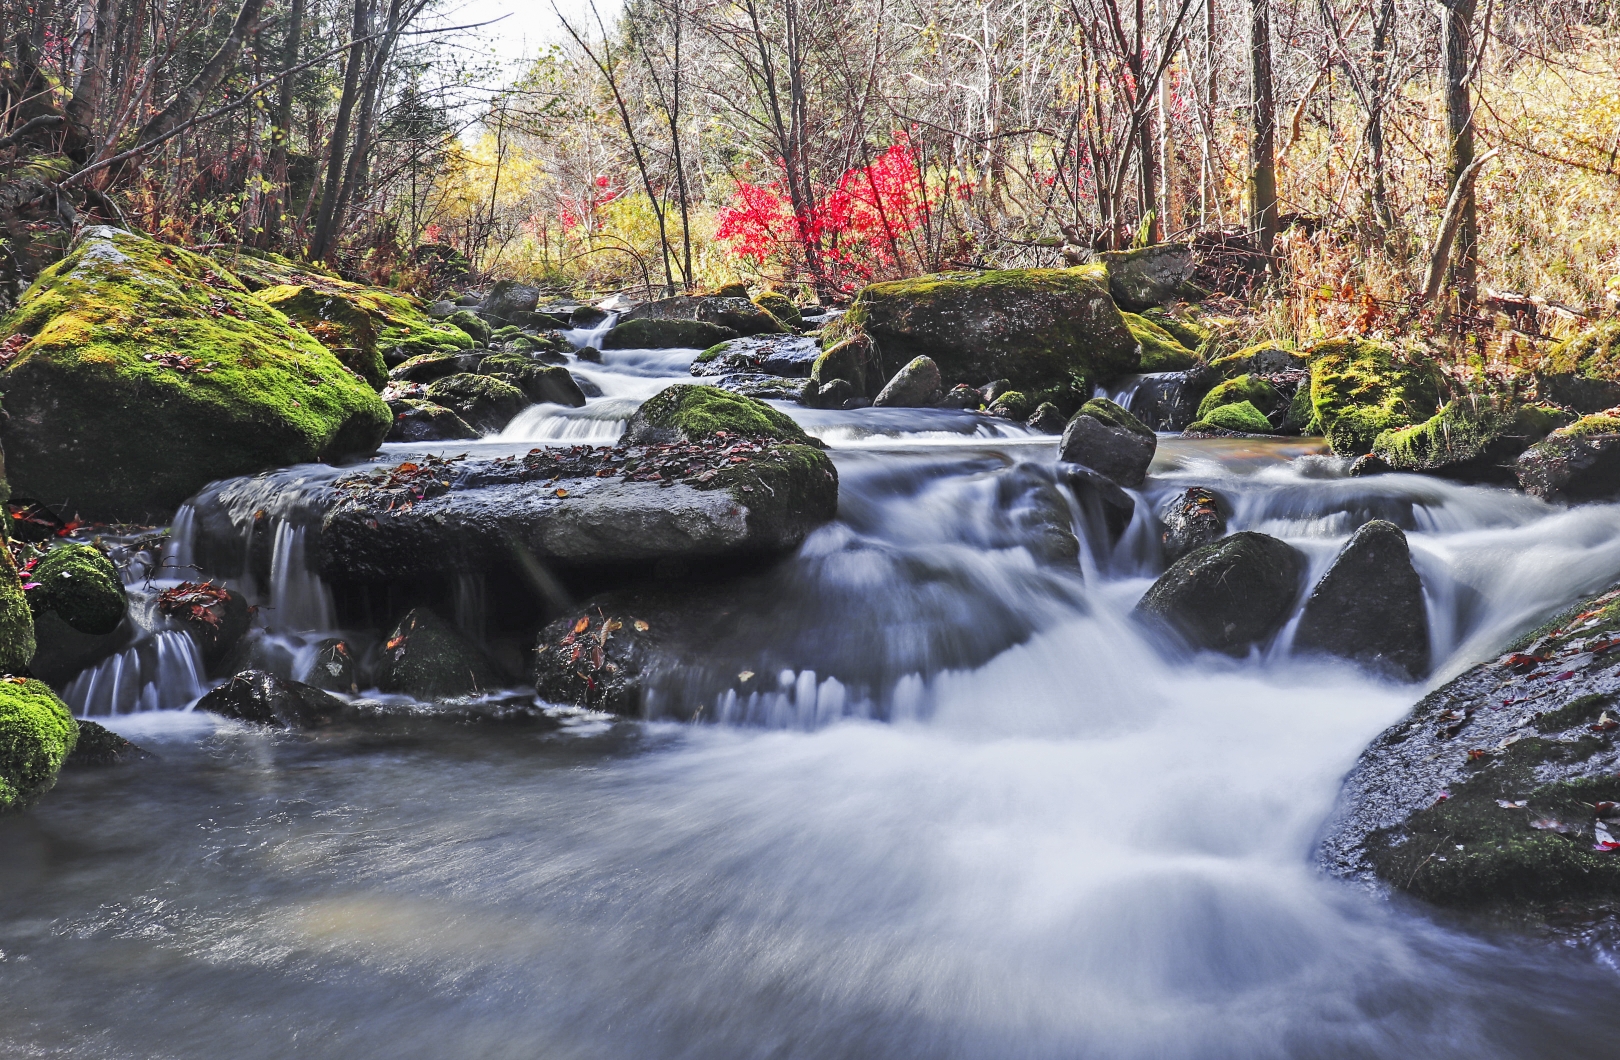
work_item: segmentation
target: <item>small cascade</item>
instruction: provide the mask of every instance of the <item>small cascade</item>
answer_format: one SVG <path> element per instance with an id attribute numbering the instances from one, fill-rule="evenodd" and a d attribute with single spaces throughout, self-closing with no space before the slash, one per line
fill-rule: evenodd
<path id="1" fill-rule="evenodd" d="M 1147 376 L 1143 374 L 1133 374 L 1116 381 L 1111 387 L 1098 385 L 1093 396 L 1109 400 L 1129 410 L 1132 402 Z"/>
<path id="2" fill-rule="evenodd" d="M 486 588 L 484 574 L 458 573 L 454 576 L 453 615 L 455 624 L 467 637 L 475 642 L 482 642 L 486 635 Z"/>
<path id="3" fill-rule="evenodd" d="M 602 338 L 618 321 L 620 313 L 610 312 L 599 324 L 591 328 L 575 328 L 562 332 L 563 336 L 571 343 L 576 350 L 592 347 L 600 348 Z"/>
<path id="4" fill-rule="evenodd" d="M 180 505 L 173 519 L 160 559 L 160 569 L 155 573 L 158 578 L 176 578 L 182 580 L 191 580 L 198 571 L 196 555 L 196 509 L 191 503 Z M 132 567 L 125 574 L 126 585 L 140 579 Z"/>
<path id="5" fill-rule="evenodd" d="M 61 696 L 76 716 L 84 717 L 181 708 L 198 698 L 206 689 L 201 654 L 191 637 L 183 631 L 163 630 L 111 656 L 72 679 Z"/>
<path id="6" fill-rule="evenodd" d="M 308 560 L 305 528 L 280 519 L 275 527 L 270 573 L 270 612 L 266 619 L 267 628 L 285 632 L 327 630 L 334 627 L 334 606 L 330 590 L 310 567 Z"/>
<path id="7" fill-rule="evenodd" d="M 815 670 L 796 671 L 785 669 L 778 674 L 776 689 L 741 693 L 734 688 L 723 693 L 715 704 L 715 719 L 722 723 L 769 728 L 811 730 L 821 728 L 846 718 L 888 717 L 888 712 L 863 695 L 852 695 L 850 689 L 834 677 L 819 679 Z M 908 686 L 908 698 L 920 698 L 913 693 L 909 684 L 902 682 Z"/>

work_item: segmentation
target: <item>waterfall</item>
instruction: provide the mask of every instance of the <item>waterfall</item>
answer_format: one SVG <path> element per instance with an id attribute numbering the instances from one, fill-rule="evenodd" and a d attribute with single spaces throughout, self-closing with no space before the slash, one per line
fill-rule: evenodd
<path id="1" fill-rule="evenodd" d="M 198 572 L 196 561 L 196 542 L 197 534 L 195 506 L 191 503 L 181 504 L 174 517 L 161 556 L 159 569 L 155 577 L 191 580 Z M 126 582 L 131 584 L 135 573 L 132 566 L 126 577 Z"/>
<path id="2" fill-rule="evenodd" d="M 562 332 L 563 336 L 577 350 L 592 346 L 599 349 L 602 338 L 619 321 L 620 313 L 610 311 L 603 320 L 592 328 L 575 328 Z"/>
<path id="3" fill-rule="evenodd" d="M 330 590 L 309 566 L 306 542 L 306 528 L 281 519 L 276 523 L 270 573 L 270 613 L 265 621 L 268 628 L 284 632 L 326 630 L 334 627 L 334 608 Z"/>
<path id="4" fill-rule="evenodd" d="M 206 689 L 202 657 L 190 635 L 182 631 L 163 630 L 109 657 L 73 678 L 61 695 L 77 717 L 112 715 L 183 707 L 200 697 Z"/>

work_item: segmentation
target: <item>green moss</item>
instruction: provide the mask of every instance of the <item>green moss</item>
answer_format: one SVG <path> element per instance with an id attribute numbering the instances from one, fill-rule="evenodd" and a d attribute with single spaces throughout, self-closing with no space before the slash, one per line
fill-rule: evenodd
<path id="1" fill-rule="evenodd" d="M 766 311 L 788 328 L 798 328 L 803 324 L 799 308 L 788 298 L 777 291 L 766 291 L 753 299 L 754 304 Z"/>
<path id="2" fill-rule="evenodd" d="M 52 786 L 63 761 L 73 751 L 79 730 L 68 709 L 46 685 L 38 680 L 9 677 L 0 679 L 0 811 L 19 809 L 29 804 Z"/>
<path id="3" fill-rule="evenodd" d="M 1597 720 L 1603 711 L 1614 704 L 1616 697 L 1612 694 L 1591 694 L 1576 698 L 1558 709 L 1538 715 L 1534 722 L 1535 728 L 1541 733 L 1552 733 L 1563 732 L 1580 725 L 1585 725 Z"/>
<path id="4" fill-rule="evenodd" d="M 709 386 L 676 383 L 644 402 L 631 422 L 630 433 L 642 428 L 655 432 L 674 432 L 687 442 L 710 437 L 721 431 L 807 445 L 815 444 L 792 418 L 761 401 Z"/>
<path id="5" fill-rule="evenodd" d="M 1196 418 L 1202 420 L 1219 407 L 1241 403 L 1247 403 L 1263 413 L 1269 413 L 1282 405 L 1282 396 L 1272 385 L 1261 378 L 1247 374 L 1223 382 L 1214 387 L 1200 402 Z"/>
<path id="6" fill-rule="evenodd" d="M 1403 357 L 1390 345 L 1355 337 L 1327 341 L 1311 349 L 1310 395 L 1315 415 L 1336 454 L 1356 457 L 1370 451 L 1378 434 L 1423 422 L 1435 413 L 1439 405 L 1435 374 L 1429 365 Z"/>
<path id="7" fill-rule="evenodd" d="M 582 407 L 585 403 L 585 396 L 569 372 L 563 367 L 543 364 L 517 354 L 496 354 L 483 358 L 478 367 L 478 373 L 490 376 L 519 389 L 530 402 L 563 404 L 572 407 Z"/>
<path id="8" fill-rule="evenodd" d="M 1307 381 L 1297 387 L 1291 399 L 1282 424 L 1282 429 L 1287 432 L 1295 432 L 1305 435 L 1317 434 L 1321 431 L 1311 403 L 1309 386 Z"/>
<path id="9" fill-rule="evenodd" d="M 1111 428 L 1127 430 L 1143 436 L 1153 436 L 1154 432 L 1123 407 L 1106 398 L 1092 398 L 1083 404 L 1075 416 L 1088 416 Z"/>
<path id="10" fill-rule="evenodd" d="M 1620 321 L 1609 321 L 1556 345 L 1544 357 L 1538 367 L 1539 372 L 1550 375 L 1573 375 L 1586 378 L 1620 382 Z"/>
<path id="11" fill-rule="evenodd" d="M 695 484 L 700 488 L 726 487 L 737 502 L 751 509 L 751 521 L 758 518 L 758 510 L 766 506 L 766 498 L 770 497 L 769 509 L 796 521 L 809 517 L 822 521 L 833 519 L 837 509 L 837 473 L 830 457 L 818 447 L 806 444 L 788 444 L 773 447 L 768 454 L 724 470 L 709 484 Z M 754 532 L 769 532 L 765 528 L 753 525 Z"/>
<path id="12" fill-rule="evenodd" d="M 1211 366 L 1224 377 L 1231 378 L 1244 374 L 1273 372 L 1307 368 L 1309 363 L 1307 358 L 1275 341 L 1267 340 L 1218 357 L 1211 362 Z"/>
<path id="13" fill-rule="evenodd" d="M 695 359 L 695 363 L 709 363 L 726 353 L 730 340 L 717 343 L 703 350 Z"/>
<path id="14" fill-rule="evenodd" d="M 380 390 L 386 383 L 387 369 L 378 347 L 379 328 L 377 322 L 354 300 L 303 286 L 280 286 L 264 289 L 259 297 L 298 323 L 332 352 L 342 363 L 375 389 Z"/>
<path id="15" fill-rule="evenodd" d="M 1552 431 L 1552 436 L 1562 438 L 1582 438 L 1597 435 L 1620 434 L 1620 418 L 1603 413 L 1599 413 L 1581 417 L 1572 423 Z"/>
<path id="16" fill-rule="evenodd" d="M 312 460 L 332 459 L 372 451 L 387 431 L 390 417 L 384 403 L 310 335 L 203 257 L 138 236 L 103 227 L 88 229 L 72 253 L 40 275 L 0 330 L 32 337 L 0 377 L 9 419 L 2 430 L 13 487 L 93 518 L 133 520 L 166 518 L 182 500 L 211 480 Z"/>
<path id="17" fill-rule="evenodd" d="M 111 562 L 95 547 L 79 544 L 63 544 L 49 550 L 31 572 L 31 578 L 39 586 L 28 593 L 28 601 L 35 613 L 54 612 L 73 629 L 90 635 L 104 635 L 112 632 L 123 618 L 127 603 L 124 589 Z"/>
<path id="18" fill-rule="evenodd" d="M 1140 370 L 1144 372 L 1184 371 L 1197 363 L 1197 355 L 1178 341 L 1165 329 L 1143 316 L 1128 312 L 1122 312 L 1122 316 L 1128 329 L 1141 347 Z"/>
<path id="19" fill-rule="evenodd" d="M 414 355 L 391 369 L 389 375 L 391 379 L 415 382 L 426 383 L 461 371 L 461 362 L 458 354 L 447 352 L 437 352 Z"/>
<path id="20" fill-rule="evenodd" d="M 474 429 L 485 434 L 498 432 L 530 403 L 524 393 L 515 386 L 492 376 L 469 373 L 459 373 L 439 379 L 428 385 L 425 395 L 429 401 L 451 410 Z"/>
<path id="21" fill-rule="evenodd" d="M 490 342 L 505 342 L 523 335 L 523 329 L 517 325 L 506 325 L 491 331 L 490 336 Z"/>
<path id="22" fill-rule="evenodd" d="M 313 263 L 296 261 L 278 253 L 242 247 L 216 249 L 207 255 L 226 268 L 250 290 L 255 292 L 282 285 L 302 286 L 306 285 L 323 286 L 330 282 L 347 283 L 325 266 Z"/>
<path id="23" fill-rule="evenodd" d="M 1474 462 L 1503 462 L 1569 417 L 1560 409 L 1537 406 L 1511 406 L 1485 395 L 1467 395 L 1446 403 L 1434 416 L 1415 426 L 1382 432 L 1374 441 L 1372 452 L 1395 470 L 1417 471 L 1456 467 Z"/>
<path id="24" fill-rule="evenodd" d="M 644 349 L 689 348 L 705 349 L 736 337 L 738 333 L 732 329 L 705 321 L 678 319 L 643 319 L 628 320 L 613 327 L 603 338 L 603 349 Z"/>
<path id="25" fill-rule="evenodd" d="M 12 673 L 24 670 L 30 665 L 36 653 L 36 636 L 32 612 L 18 576 L 17 568 L 10 550 L 0 539 L 0 672 Z"/>
<path id="26" fill-rule="evenodd" d="M 1028 396 L 1018 390 L 1009 390 L 998 395 L 988 409 L 990 414 L 1022 422 L 1031 414 L 1038 403 Z"/>
<path id="27" fill-rule="evenodd" d="M 484 345 L 488 343 L 491 332 L 488 323 L 476 313 L 469 309 L 459 309 L 446 318 L 444 322 L 462 331 L 477 344 Z"/>
<path id="28" fill-rule="evenodd" d="M 1190 432 L 1213 427 L 1240 433 L 1257 434 L 1273 433 L 1273 429 L 1265 414 L 1247 400 L 1216 407 L 1187 428 Z"/>
<path id="29" fill-rule="evenodd" d="M 1168 333 L 1175 341 L 1188 350 L 1195 351 L 1210 341 L 1214 333 L 1201 322 L 1189 316 L 1176 314 L 1162 307 L 1152 307 L 1142 312 L 1140 316 Z"/>

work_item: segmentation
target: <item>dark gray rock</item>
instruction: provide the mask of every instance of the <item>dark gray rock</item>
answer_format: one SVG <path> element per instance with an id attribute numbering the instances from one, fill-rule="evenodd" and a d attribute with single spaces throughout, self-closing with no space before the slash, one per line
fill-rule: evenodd
<path id="1" fill-rule="evenodd" d="M 943 390 L 940 370 L 933 360 L 925 356 L 918 356 L 900 369 L 888 382 L 872 401 L 875 407 L 893 407 L 916 408 L 935 406 L 942 396 Z"/>
<path id="2" fill-rule="evenodd" d="M 484 315 L 504 323 L 520 323 L 519 318 L 533 312 L 538 304 L 540 292 L 537 288 L 520 284 L 511 280 L 496 281 L 486 295 L 480 307 Z"/>
<path id="3" fill-rule="evenodd" d="M 78 738 L 74 749 L 63 762 L 63 768 L 114 766 L 156 757 L 131 742 L 92 720 L 78 719 Z"/>
<path id="4" fill-rule="evenodd" d="M 496 354 L 483 359 L 478 368 L 478 373 L 497 379 L 519 389 L 529 401 L 538 404 L 558 404 L 570 407 L 582 407 L 586 402 L 586 397 L 578 383 L 565 368 L 545 364 L 519 354 Z"/>
<path id="5" fill-rule="evenodd" d="M 1089 467 L 1112 479 L 1122 487 L 1140 486 L 1156 451 L 1157 441 L 1154 432 L 1117 404 L 1102 398 L 1093 398 L 1082 407 L 1065 428 L 1060 445 L 1060 459 Z"/>
<path id="6" fill-rule="evenodd" d="M 571 327 L 577 329 L 587 329 L 596 327 L 608 318 L 608 312 L 595 307 L 583 306 L 574 309 L 569 318 Z"/>
<path id="7" fill-rule="evenodd" d="M 302 683 L 285 680 L 265 671 L 249 670 L 238 674 L 200 699 L 194 709 L 252 723 L 291 729 L 310 729 L 328 726 L 340 720 L 349 709 L 343 701 L 325 692 Z"/>
<path id="8" fill-rule="evenodd" d="M 807 380 L 787 378 L 763 373 L 739 373 L 710 379 L 708 384 L 733 393 L 762 400 L 801 401 L 807 385 Z"/>
<path id="9" fill-rule="evenodd" d="M 425 311 L 426 315 L 434 319 L 443 319 L 456 312 L 457 306 L 453 301 L 441 299 L 429 305 Z"/>
<path id="10" fill-rule="evenodd" d="M 786 329 L 775 317 L 745 297 L 708 295 L 700 296 L 679 295 L 640 304 L 625 314 L 620 323 L 636 321 L 685 321 L 705 323 L 732 332 L 728 337 L 783 333 Z"/>
<path id="11" fill-rule="evenodd" d="M 1376 454 L 1368 453 L 1356 458 L 1352 463 L 1348 473 L 1352 477 L 1366 477 L 1389 473 L 1395 470 L 1384 460 Z"/>
<path id="12" fill-rule="evenodd" d="M 983 398 L 978 390 L 965 384 L 957 384 L 940 400 L 939 407 L 953 409 L 978 409 L 983 403 Z"/>
<path id="13" fill-rule="evenodd" d="M 1131 311 L 1138 311 L 1165 304 L 1194 293 L 1188 289 L 1195 265 L 1191 248 L 1185 244 L 1167 243 L 1132 250 L 1103 252 L 1095 256 L 1108 267 L 1110 293 L 1121 308 Z"/>
<path id="14" fill-rule="evenodd" d="M 675 318 L 636 318 L 619 322 L 602 338 L 603 349 L 651 349 L 684 348 L 705 349 L 728 340 L 737 338 L 739 334 L 736 330 L 706 321 Z"/>
<path id="15" fill-rule="evenodd" d="M 1059 464 L 1059 476 L 1071 489 L 1082 514 L 1092 533 L 1091 540 L 1106 539 L 1111 546 L 1119 541 L 1134 516 L 1135 501 L 1128 493 L 1110 479 L 1087 467 L 1075 464 Z"/>
<path id="16" fill-rule="evenodd" d="M 1307 564 L 1300 550 L 1267 535 L 1245 531 L 1197 550 L 1181 558 L 1155 582 L 1136 607 L 1136 613 L 1156 627 L 1172 633 L 1192 647 L 1239 656 L 1268 641 L 1286 624 L 1298 599 Z"/>
<path id="17" fill-rule="evenodd" d="M 1041 433 L 1052 435 L 1061 435 L 1066 427 L 1066 420 L 1055 404 L 1043 401 L 1026 420 L 1026 426 Z"/>
<path id="18" fill-rule="evenodd" d="M 836 377 L 818 386 L 814 380 L 807 384 L 801 395 L 801 401 L 810 407 L 822 409 L 843 409 L 855 396 L 855 387 L 846 380 Z"/>
<path id="19" fill-rule="evenodd" d="M 1357 530 L 1308 597 L 1294 640 L 1295 652 L 1325 654 L 1352 660 L 1378 673 L 1416 681 L 1428 673 L 1430 662 L 1430 637 L 1422 584 L 1413 566 L 1405 534 L 1394 524 L 1384 520 L 1371 520 Z"/>
<path id="20" fill-rule="evenodd" d="M 530 403 L 521 390 L 494 377 L 470 373 L 460 373 L 436 380 L 428 386 L 425 395 L 427 400 L 449 409 L 480 434 L 497 433 Z"/>
<path id="21" fill-rule="evenodd" d="M 482 650 L 459 631 L 426 608 L 418 608 L 407 613 L 390 635 L 385 645 L 383 662 L 378 677 L 378 687 L 384 691 L 402 693 L 421 699 L 437 699 L 482 694 L 500 688 L 504 682 L 504 675 Z"/>
<path id="22" fill-rule="evenodd" d="M 423 442 L 474 439 L 480 435 L 453 411 L 430 401 L 396 398 L 387 402 L 394 415 L 394 422 L 385 440 L 391 442 Z"/>
<path id="23" fill-rule="evenodd" d="M 1219 380 L 1218 374 L 1205 364 L 1183 371 L 1152 373 L 1141 375 L 1127 405 L 1128 410 L 1146 426 L 1155 431 L 1180 431 L 1197 420 L 1197 412 L 1202 399 Z"/>
<path id="24" fill-rule="evenodd" d="M 761 373 L 787 378 L 808 378 L 821 351 L 816 339 L 797 335 L 758 335 L 733 339 L 707 350 L 692 364 L 690 371 L 694 376 L 708 377 L 742 373 Z"/>
<path id="25" fill-rule="evenodd" d="M 1543 500 L 1573 502 L 1611 499 L 1620 495 L 1620 434 L 1593 434 L 1574 437 L 1553 436 L 1531 447 L 1519 456 L 1514 468 L 1519 484 L 1526 492 Z"/>
<path id="26" fill-rule="evenodd" d="M 1158 517 L 1163 527 L 1161 539 L 1166 560 L 1172 564 L 1183 556 L 1218 540 L 1226 532 L 1226 519 L 1222 509 L 1224 504 L 1214 491 L 1201 487 L 1190 487 L 1171 496 L 1160 507 Z"/>
<path id="27" fill-rule="evenodd" d="M 414 356 L 389 370 L 389 380 L 427 384 L 450 375 L 472 370 L 478 358 L 469 358 L 453 353 L 429 353 Z"/>
<path id="28" fill-rule="evenodd" d="M 308 684 L 321 690 L 355 693 L 359 692 L 355 658 L 349 644 L 341 638 L 328 638 L 318 645 L 315 661 L 308 676 Z"/>

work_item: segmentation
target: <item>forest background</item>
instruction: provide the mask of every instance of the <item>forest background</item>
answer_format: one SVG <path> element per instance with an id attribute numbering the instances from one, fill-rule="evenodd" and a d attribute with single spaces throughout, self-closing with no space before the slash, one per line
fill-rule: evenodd
<path id="1" fill-rule="evenodd" d="M 1098 250 L 1180 238 L 1262 262 L 1256 305 L 1280 336 L 1298 340 L 1440 313 L 1466 325 L 1493 310 L 1535 316 L 1532 331 L 1611 312 L 1620 291 L 1620 0 L 634 0 L 621 9 L 571 8 L 555 14 L 563 33 L 496 88 L 479 41 L 503 25 L 457 25 L 453 10 L 422 0 L 0 0 L 0 309 L 88 220 L 114 220 L 180 243 L 245 246 L 326 261 L 351 277 L 427 291 L 498 276 L 518 277 L 567 297 L 705 289 L 736 279 L 831 303 L 876 280 L 956 268 L 1059 265 Z"/>

